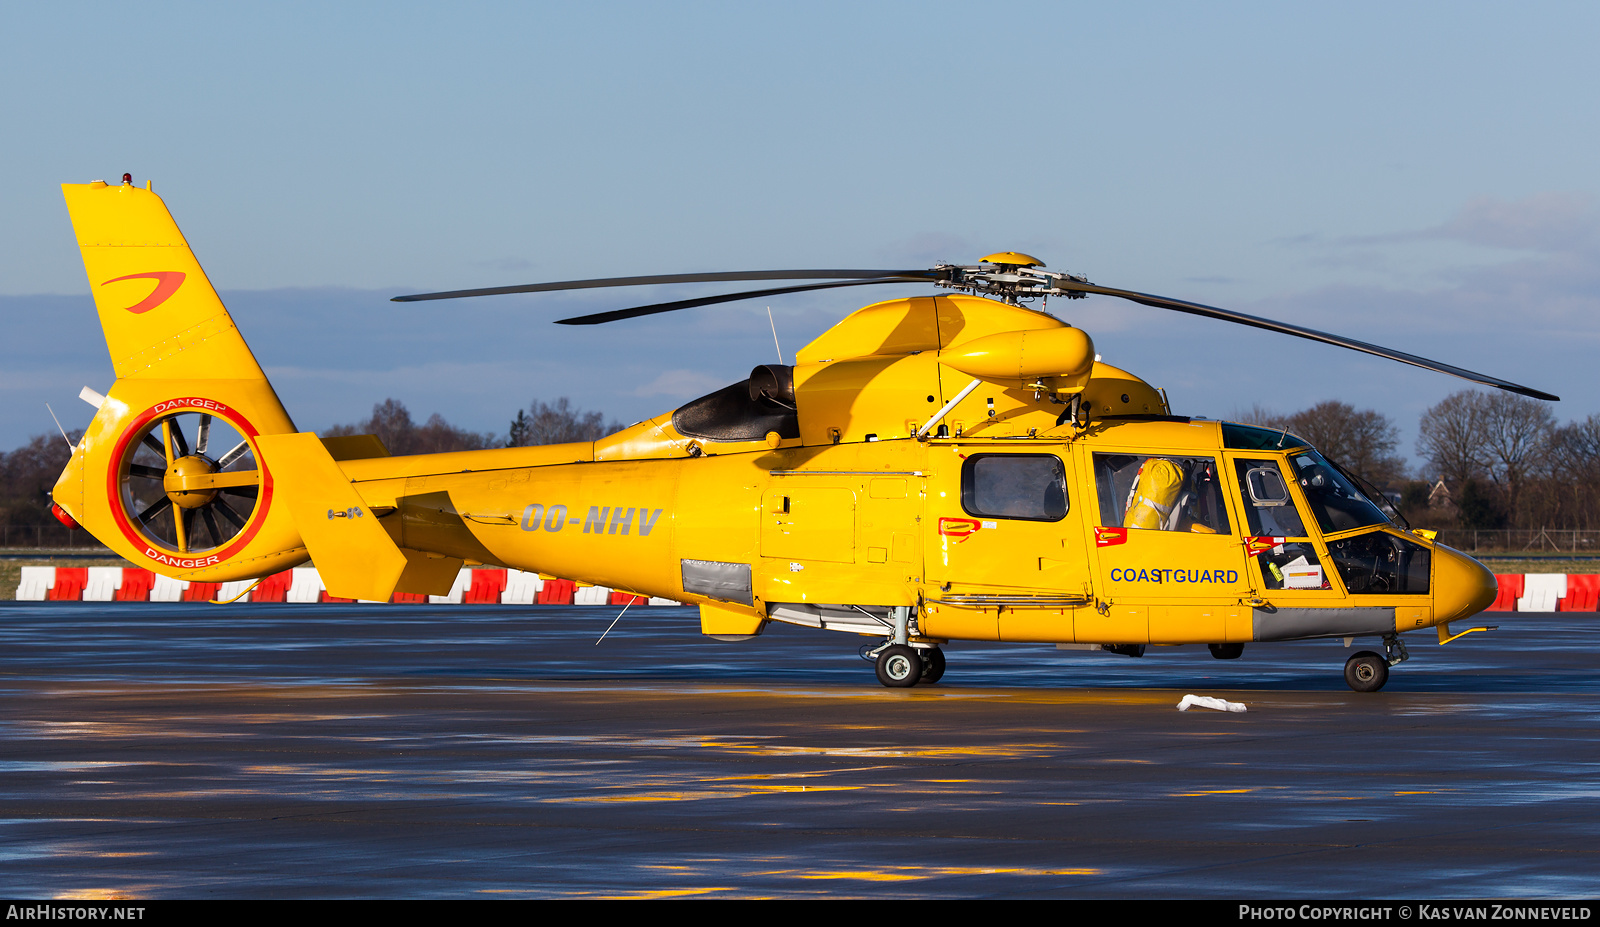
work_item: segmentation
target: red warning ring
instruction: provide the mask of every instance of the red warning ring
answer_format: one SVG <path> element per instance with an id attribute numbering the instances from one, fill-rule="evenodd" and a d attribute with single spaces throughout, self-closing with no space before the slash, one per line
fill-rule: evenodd
<path id="1" fill-rule="evenodd" d="M 256 505 L 246 526 L 226 547 L 192 558 L 172 554 L 157 548 L 135 528 L 122 497 L 121 474 L 144 427 L 155 418 L 169 414 L 191 411 L 204 413 L 223 418 L 251 442 L 253 451 L 260 432 L 241 414 L 220 402 L 202 397 L 189 397 L 163 401 L 142 413 L 124 430 L 113 450 L 107 480 L 107 491 L 114 520 L 124 536 L 143 552 L 146 558 L 170 566 L 185 569 L 197 569 L 222 563 L 241 551 L 256 535 L 265 519 L 272 498 L 273 482 L 270 472 L 257 451 L 256 462 L 261 479 Z"/>

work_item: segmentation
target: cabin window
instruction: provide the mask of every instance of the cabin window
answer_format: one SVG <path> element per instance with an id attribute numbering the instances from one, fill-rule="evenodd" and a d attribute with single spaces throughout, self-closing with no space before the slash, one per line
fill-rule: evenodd
<path id="1" fill-rule="evenodd" d="M 1426 547 L 1382 531 L 1328 542 L 1329 554 L 1348 592 L 1352 594 L 1428 594 L 1431 568 L 1431 552 Z"/>
<path id="2" fill-rule="evenodd" d="M 1068 504 L 1064 464 L 1055 455 L 1017 454 L 984 454 L 969 457 L 962 466 L 962 506 L 968 514 L 1021 520 L 1058 521 L 1068 513 Z"/>
<path id="3" fill-rule="evenodd" d="M 1102 525 L 1203 534 L 1231 534 L 1231 527 L 1218 478 L 1216 461 L 1209 457 L 1178 457 L 1096 453 L 1094 459 Z"/>
<path id="4" fill-rule="evenodd" d="M 1309 537 L 1300 514 L 1288 492 L 1280 462 L 1269 459 L 1237 459 L 1235 464 L 1250 535 L 1257 536 L 1297 538 Z"/>

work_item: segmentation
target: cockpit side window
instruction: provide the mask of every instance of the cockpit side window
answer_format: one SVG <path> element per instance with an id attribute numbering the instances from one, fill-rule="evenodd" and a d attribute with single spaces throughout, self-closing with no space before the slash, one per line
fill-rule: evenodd
<path id="1" fill-rule="evenodd" d="M 1269 459 L 1236 459 L 1235 464 L 1250 535 L 1255 536 L 1301 538 L 1309 536 L 1289 492 L 1278 461 Z"/>
<path id="2" fill-rule="evenodd" d="M 1353 594 L 1425 594 L 1429 592 L 1431 568 L 1431 551 L 1419 544 L 1379 531 L 1329 542 L 1329 553 L 1348 591 Z"/>
<path id="3" fill-rule="evenodd" d="M 1216 460 L 1208 457 L 1164 457 L 1098 453 L 1094 455 L 1096 486 L 1100 503 L 1102 525 L 1203 534 L 1231 534 L 1231 527 L 1218 478 Z"/>
<path id="4" fill-rule="evenodd" d="M 962 506 L 970 515 L 1041 521 L 1058 521 L 1067 515 L 1068 505 L 1064 465 L 1059 457 L 1043 454 L 979 454 L 966 459 L 962 469 Z"/>

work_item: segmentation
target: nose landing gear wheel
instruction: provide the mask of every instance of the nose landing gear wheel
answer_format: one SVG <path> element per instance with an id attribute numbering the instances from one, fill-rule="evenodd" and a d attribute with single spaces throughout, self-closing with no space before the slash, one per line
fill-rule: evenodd
<path id="1" fill-rule="evenodd" d="M 1389 663 L 1380 655 L 1371 651 L 1361 651 L 1350 657 L 1345 666 L 1345 679 L 1351 689 L 1358 692 L 1374 692 L 1383 688 L 1389 676 Z"/>
<path id="2" fill-rule="evenodd" d="M 914 686 L 921 680 L 923 672 L 923 662 L 915 649 L 905 645 L 895 644 L 879 653 L 876 662 L 876 675 L 881 684 L 887 687 L 901 688 Z"/>
<path id="3" fill-rule="evenodd" d="M 920 681 L 923 684 L 933 684 L 938 682 L 945 672 L 946 664 L 945 656 L 940 648 L 934 647 L 920 651 L 923 669 Z"/>

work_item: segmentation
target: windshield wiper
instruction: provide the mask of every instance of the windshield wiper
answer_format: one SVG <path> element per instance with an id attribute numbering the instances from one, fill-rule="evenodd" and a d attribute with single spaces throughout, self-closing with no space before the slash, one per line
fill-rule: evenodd
<path id="1" fill-rule="evenodd" d="M 1393 523 L 1410 532 L 1411 527 L 1408 521 L 1394 504 L 1371 482 L 1349 470 L 1324 454 L 1324 459 L 1347 479 Z"/>

